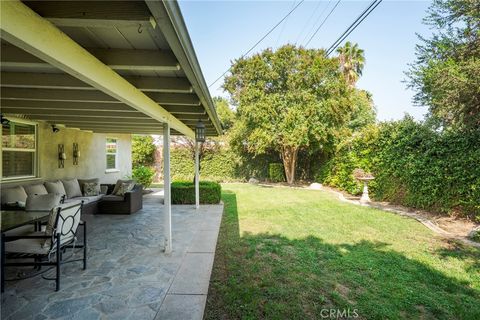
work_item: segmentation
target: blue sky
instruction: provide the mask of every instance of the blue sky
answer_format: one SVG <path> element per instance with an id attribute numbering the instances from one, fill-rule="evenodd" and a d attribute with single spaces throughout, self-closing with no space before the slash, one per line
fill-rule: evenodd
<path id="1" fill-rule="evenodd" d="M 358 86 L 371 92 L 377 109 L 377 119 L 382 120 L 399 119 L 408 113 L 421 120 L 427 108 L 414 106 L 411 100 L 413 93 L 406 88 L 404 71 L 408 70 L 408 64 L 414 61 L 414 48 L 418 41 L 415 33 L 429 36 L 430 30 L 421 22 L 431 1 L 392 1 L 384 0 L 346 40 L 358 43 L 365 51 L 366 65 Z M 294 1 L 204 1 L 180 0 L 180 5 L 208 86 L 230 66 L 231 61 L 241 56 L 298 3 Z M 323 19 L 320 15 L 323 11 L 325 17 L 337 0 L 305 1 L 302 5 L 251 53 L 257 52 L 269 47 L 275 48 L 287 43 L 295 43 L 303 45 Z M 342 1 L 307 47 L 325 48 L 330 46 L 368 5 L 370 1 L 357 0 L 353 1 Z M 227 96 L 220 87 L 222 79 L 210 88 L 212 96 Z"/>

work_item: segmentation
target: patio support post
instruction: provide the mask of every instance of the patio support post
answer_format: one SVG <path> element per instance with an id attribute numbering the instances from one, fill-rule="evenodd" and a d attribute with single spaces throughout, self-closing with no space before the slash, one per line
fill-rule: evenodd
<path id="1" fill-rule="evenodd" d="M 196 209 L 199 209 L 200 202 L 199 195 L 199 142 L 196 141 L 195 144 L 195 205 Z"/>
<path id="2" fill-rule="evenodd" d="M 170 127 L 168 123 L 163 123 L 163 147 L 164 169 L 164 215 L 165 249 L 165 253 L 172 253 L 172 235 L 171 212 L 171 188 L 170 165 Z"/>

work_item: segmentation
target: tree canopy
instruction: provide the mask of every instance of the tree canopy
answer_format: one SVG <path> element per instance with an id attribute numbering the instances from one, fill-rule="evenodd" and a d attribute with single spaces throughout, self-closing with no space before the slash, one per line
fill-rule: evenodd
<path id="1" fill-rule="evenodd" d="M 433 36 L 429 39 L 419 36 L 421 42 L 416 49 L 417 58 L 407 74 L 409 78 L 409 86 L 418 92 L 414 99 L 417 104 L 429 106 L 429 117 L 444 127 L 463 130 L 480 127 L 480 6 L 477 0 L 434 0 L 424 21 L 434 30 Z"/>
<path id="2" fill-rule="evenodd" d="M 140 166 L 144 166 L 148 167 L 153 165 L 155 161 L 155 157 L 156 147 L 154 143 L 154 138 L 149 135 L 134 135 L 132 138 L 132 166 L 135 168 Z"/>
<path id="3" fill-rule="evenodd" d="M 347 41 L 344 46 L 337 48 L 338 57 L 340 62 L 341 69 L 344 74 L 346 80 L 349 85 L 353 86 L 357 82 L 359 78 L 362 74 L 363 68 L 365 64 L 364 50 L 359 48 L 358 44 L 353 44 L 349 41 Z"/>
<path id="4" fill-rule="evenodd" d="M 237 118 L 231 136 L 231 142 L 255 154 L 260 154 L 270 151 L 278 152 L 282 158 L 288 183 L 294 183 L 298 151 L 305 148 L 310 150 L 321 149 L 332 149 L 339 135 L 339 130 L 349 122 L 353 108 L 355 89 L 348 85 L 340 68 L 338 58 L 326 58 L 324 50 L 300 48 L 288 44 L 275 51 L 267 49 L 250 57 L 237 59 L 232 65 L 231 72 L 225 79 L 224 88 L 230 95 L 237 108 Z"/>
<path id="5" fill-rule="evenodd" d="M 220 121 L 224 130 L 228 131 L 233 125 L 235 119 L 235 115 L 234 111 L 230 108 L 228 101 L 228 100 L 222 97 L 214 97 L 213 100 L 215 104 L 217 113 Z"/>

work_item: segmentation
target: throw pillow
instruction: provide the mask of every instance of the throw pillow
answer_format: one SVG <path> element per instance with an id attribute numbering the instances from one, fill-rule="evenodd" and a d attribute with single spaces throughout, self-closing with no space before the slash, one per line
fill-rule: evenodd
<path id="1" fill-rule="evenodd" d="M 26 211 L 48 211 L 55 207 L 59 205 L 61 201 L 61 195 L 57 194 L 44 194 L 42 195 L 31 195 L 27 197 L 25 208 Z"/>
<path id="2" fill-rule="evenodd" d="M 117 194 L 118 190 L 120 187 L 122 183 L 132 183 L 135 181 L 131 180 L 118 180 L 116 183 L 116 184 L 112 192 L 113 195 Z"/>
<path id="3" fill-rule="evenodd" d="M 100 187 L 98 183 L 96 182 L 87 182 L 83 184 L 83 195 L 86 196 L 96 196 L 100 194 Z"/>
<path id="4" fill-rule="evenodd" d="M 1 200 L 2 204 L 14 203 L 21 202 L 25 202 L 27 198 L 27 194 L 22 186 L 15 186 L 17 187 L 7 188 L 1 188 Z"/>
<path id="5" fill-rule="evenodd" d="M 132 190 L 134 187 L 134 183 L 130 182 L 124 182 L 123 184 L 122 182 L 118 189 L 116 193 L 114 193 L 114 195 L 123 196 L 128 192 Z"/>
<path id="6" fill-rule="evenodd" d="M 45 188 L 47 189 L 48 193 L 58 194 L 62 195 L 66 195 L 66 192 L 63 183 L 59 180 L 55 181 L 45 182 Z"/>
<path id="7" fill-rule="evenodd" d="M 100 186 L 100 183 L 99 178 L 91 178 L 89 179 L 78 179 L 78 182 L 80 186 L 80 190 L 81 189 L 83 193 L 84 191 L 84 184 L 87 183 L 98 183 Z"/>
<path id="8" fill-rule="evenodd" d="M 45 184 L 34 184 L 32 185 L 25 185 L 24 188 L 27 195 L 33 195 L 38 194 L 36 195 L 48 194 L 48 192 L 44 185 Z"/>
<path id="9" fill-rule="evenodd" d="M 82 192 L 81 192 L 79 183 L 77 179 L 75 177 L 74 179 L 66 180 L 62 180 L 63 185 L 66 192 L 67 199 L 68 198 L 80 197 L 82 196 Z"/>

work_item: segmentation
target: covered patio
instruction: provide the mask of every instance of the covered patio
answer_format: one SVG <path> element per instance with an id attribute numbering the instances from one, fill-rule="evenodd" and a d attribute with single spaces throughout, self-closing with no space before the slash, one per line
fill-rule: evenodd
<path id="1" fill-rule="evenodd" d="M 164 239 L 157 244 L 167 253 L 172 251 L 171 231 L 170 170 L 170 135 L 183 135 L 195 139 L 194 129 L 201 123 L 204 135 L 215 136 L 221 132 L 221 126 L 197 59 L 178 4 L 174 1 L 7 1 L 1 3 L 1 92 L 2 118 L 12 122 L 18 119 L 86 132 L 108 135 L 123 134 L 163 134 L 165 202 L 164 211 Z M 48 172 L 37 172 L 29 178 L 49 179 Z M 197 209 L 199 205 L 198 186 L 198 146 L 196 152 Z M 40 166 L 52 159 L 42 159 L 40 154 L 35 165 Z M 98 155 L 94 154 L 87 161 L 93 161 Z M 48 141 L 38 141 L 42 145 Z"/>
<path id="2" fill-rule="evenodd" d="M 198 62 L 179 7 L 175 1 L 1 1 L 1 107 L 2 125 L 11 123 L 28 125 L 32 137 L 30 149 L 2 144 L 2 155 L 9 153 L 9 168 L 16 169 L 18 152 L 30 152 L 26 174 L 6 175 L 2 165 L 2 186 L 68 178 L 97 178 L 115 181 L 131 174 L 130 134 L 153 134 L 163 136 L 163 193 L 145 196 L 143 210 L 129 216 L 83 215 L 82 219 L 88 223 L 88 268 L 84 271 L 74 264 L 62 266 L 62 288 L 56 293 L 52 283 L 37 277 L 16 282 L 8 282 L 2 297 L 2 319 L 93 319 L 102 318 L 121 319 L 188 318 L 201 318 L 203 311 L 218 230 L 223 206 L 199 206 L 199 191 L 198 140 L 196 150 L 196 204 L 191 206 L 171 206 L 170 149 L 171 135 L 182 135 L 194 139 L 221 134 L 222 129 Z M 123 148 L 123 154 L 116 151 L 112 170 L 105 163 L 105 145 L 112 137 L 116 148 Z M 20 133 L 8 130 L 12 142 Z M 72 165 L 66 154 L 76 157 Z"/>
<path id="3" fill-rule="evenodd" d="M 68 264 L 62 267 L 63 285 L 59 292 L 55 292 L 55 281 L 48 281 L 39 276 L 24 280 L 7 283 L 6 290 L 2 297 L 2 319 L 181 319 L 202 319 L 204 309 L 219 227 L 224 205 L 202 205 L 198 211 L 192 206 L 172 206 L 172 231 L 175 250 L 169 256 L 163 253 L 162 243 L 164 235 L 164 214 L 162 202 L 163 194 L 157 191 L 144 197 L 144 209 L 132 215 L 86 215 L 82 218 L 89 224 L 88 235 L 88 267 L 86 271 L 81 270 L 81 263 Z M 54 269 L 45 274 L 45 276 L 54 276 Z"/>

